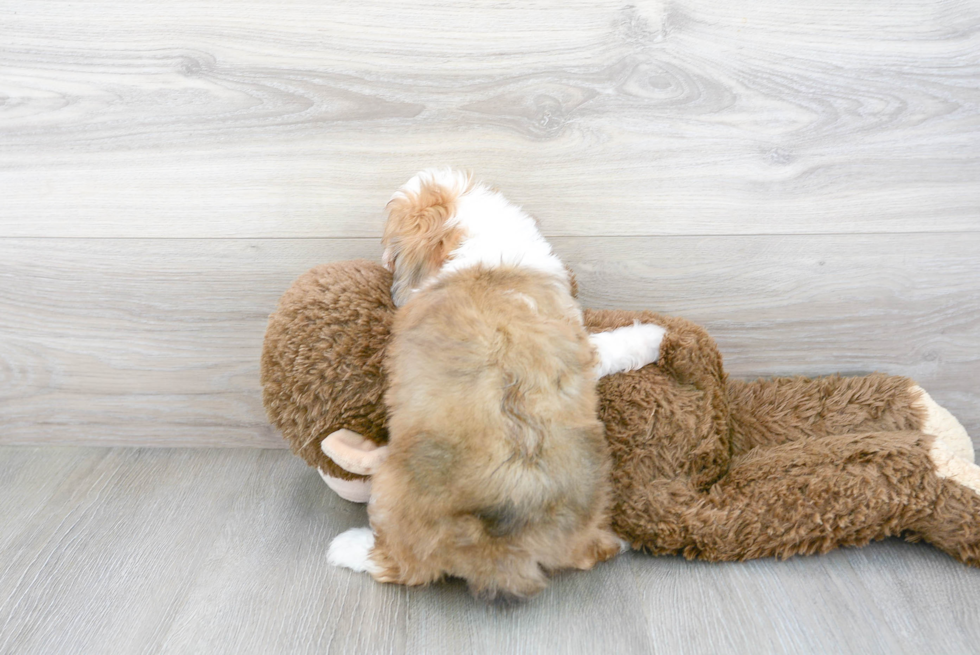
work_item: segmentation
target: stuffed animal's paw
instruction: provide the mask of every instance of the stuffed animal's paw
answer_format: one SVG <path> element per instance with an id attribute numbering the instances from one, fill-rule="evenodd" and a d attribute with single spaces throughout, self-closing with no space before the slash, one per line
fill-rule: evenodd
<path id="1" fill-rule="evenodd" d="M 334 538 L 329 547 L 327 557 L 328 563 L 334 566 L 350 569 L 357 572 L 363 572 L 374 573 L 377 568 L 370 558 L 370 554 L 375 542 L 375 536 L 370 528 L 352 528 Z"/>
<path id="2" fill-rule="evenodd" d="M 972 462 L 957 456 L 955 452 L 950 449 L 943 440 L 937 437 L 930 448 L 929 455 L 936 468 L 936 472 L 939 477 L 950 479 L 970 489 L 980 496 L 980 467 Z"/>
<path id="3" fill-rule="evenodd" d="M 913 387 L 920 394 L 915 403 L 925 416 L 921 430 L 935 437 L 929 453 L 939 477 L 948 478 L 980 494 L 980 468 L 974 463 L 975 455 L 972 441 L 963 427 L 949 411 L 939 405 L 920 387 Z"/>
<path id="4" fill-rule="evenodd" d="M 941 440 L 954 455 L 970 462 L 974 462 L 975 458 L 974 446 L 965 429 L 950 412 L 938 404 L 920 386 L 914 386 L 913 391 L 920 393 L 917 399 L 913 404 L 925 415 L 921 431 L 934 436 Z"/>
<path id="5" fill-rule="evenodd" d="M 371 487 L 370 480 L 366 479 L 345 480 L 328 474 L 321 469 L 317 469 L 321 477 L 327 485 L 330 488 L 342 498 L 351 502 L 360 503 L 367 503 L 370 498 Z"/>

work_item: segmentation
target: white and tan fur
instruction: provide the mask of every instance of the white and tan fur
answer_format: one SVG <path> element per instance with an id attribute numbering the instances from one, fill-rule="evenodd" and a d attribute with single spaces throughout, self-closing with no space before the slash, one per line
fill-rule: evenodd
<path id="1" fill-rule="evenodd" d="M 547 572 L 570 567 L 585 569 L 620 552 L 622 544 L 609 529 L 610 464 L 602 426 L 596 416 L 596 380 L 601 375 L 640 367 L 656 360 L 664 330 L 654 325 L 636 325 L 589 338 L 583 326 L 580 307 L 572 296 L 570 276 L 530 216 L 495 191 L 456 171 L 430 170 L 418 174 L 396 192 L 388 206 L 384 261 L 394 274 L 392 293 L 398 307 L 388 356 L 389 447 L 373 478 L 369 515 L 373 531 L 358 528 L 339 536 L 330 546 L 331 563 L 371 573 L 379 581 L 423 585 L 448 575 L 464 578 L 476 594 L 527 597 L 545 587 Z"/>

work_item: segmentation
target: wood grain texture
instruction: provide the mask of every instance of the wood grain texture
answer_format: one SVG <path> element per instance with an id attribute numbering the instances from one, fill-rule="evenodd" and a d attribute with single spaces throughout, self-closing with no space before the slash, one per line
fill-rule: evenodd
<path id="1" fill-rule="evenodd" d="M 496 4 L 425 1 L 297 3 L 157 0 L 135 4 L 110 0 L 88 2 L 7 0 L 0 9 L 0 189 L 0 236 L 201 237 L 377 237 L 379 211 L 394 188 L 420 167 L 449 164 L 472 167 L 538 216 L 548 235 L 678 235 L 977 231 L 980 227 L 980 7 L 972 0 L 889 0 L 847 1 L 721 3 L 704 0 L 622 2 L 573 0 Z"/>
<path id="2" fill-rule="evenodd" d="M 974 653 L 980 626 L 971 614 L 974 600 L 961 607 L 959 598 L 975 593 L 973 571 L 950 569 L 944 555 L 927 545 L 888 540 L 864 548 L 841 550 L 815 557 L 796 558 L 782 562 L 763 560 L 722 565 L 671 558 L 649 559 L 639 555 L 630 560 L 650 628 L 660 635 L 661 653 Z"/>
<path id="3" fill-rule="evenodd" d="M 398 597 L 365 580 L 346 580 L 324 565 L 324 549 L 332 536 L 346 527 L 344 501 L 329 494 L 318 477 L 286 452 L 254 449 L 207 451 L 44 450 L 3 450 L 0 458 L 4 488 L 30 499 L 32 486 L 43 492 L 55 482 L 56 492 L 19 506 L 0 500 L 0 516 L 17 515 L 20 534 L 12 543 L 0 543 L 0 653 L 134 653 L 391 652 L 404 638 L 404 608 Z M 368 602 L 380 629 L 344 632 L 359 619 L 356 611 Z M 224 577 L 224 584 L 214 588 L 213 582 Z M 74 463 L 65 473 L 65 460 Z M 356 520 L 364 520 L 362 507 Z"/>
<path id="4" fill-rule="evenodd" d="M 710 564 L 631 553 L 590 571 L 559 574 L 543 594 L 526 604 L 508 608 L 488 606 L 472 599 L 458 581 L 418 590 L 374 583 L 369 577 L 325 565 L 328 540 L 343 530 L 366 523 L 365 509 L 338 499 L 302 461 L 281 450 L 47 448 L 0 448 L 0 542 L 0 652 L 24 655 L 55 653 L 392 653 L 396 654 L 507 653 L 965 653 L 974 651 L 980 637 L 980 571 L 966 567 L 927 545 L 888 541 L 866 547 L 785 561 Z"/>
<path id="5" fill-rule="evenodd" d="M 258 361 L 267 320 L 281 294 L 298 275 L 317 263 L 359 256 L 377 258 L 379 247 L 374 240 L 155 240 L 0 239 L 0 314 L 0 444 L 45 443 L 107 445 L 284 445 L 266 423 L 258 383 Z M 885 372 L 913 376 L 975 434 L 980 434 L 980 257 L 980 233 L 918 235 L 867 235 L 557 239 L 554 247 L 578 274 L 583 305 L 600 308 L 648 309 L 684 316 L 705 325 L 718 341 L 732 376 Z"/>

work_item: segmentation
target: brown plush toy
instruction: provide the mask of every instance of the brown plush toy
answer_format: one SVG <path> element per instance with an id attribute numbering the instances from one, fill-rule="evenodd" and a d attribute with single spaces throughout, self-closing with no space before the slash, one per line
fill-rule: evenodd
<path id="1" fill-rule="evenodd" d="M 781 378 L 749 382 L 727 380 L 716 345 L 702 328 L 682 319 L 641 312 L 585 310 L 587 329 L 599 333 L 640 320 L 666 328 L 658 363 L 633 372 L 615 374 L 599 381 L 600 411 L 613 459 L 613 529 L 638 550 L 712 560 L 734 560 L 822 552 L 896 535 L 929 542 L 965 563 L 980 567 L 980 468 L 974 464 L 973 444 L 956 419 L 907 378 L 877 374 L 861 377 Z M 301 276 L 282 298 L 268 326 L 262 359 L 262 381 L 267 414 L 297 454 L 317 469 L 332 488 L 345 498 L 365 503 L 369 494 L 369 476 L 383 457 L 386 442 L 383 357 L 395 308 L 390 298 L 391 274 L 378 264 L 362 260 L 322 265 Z"/>

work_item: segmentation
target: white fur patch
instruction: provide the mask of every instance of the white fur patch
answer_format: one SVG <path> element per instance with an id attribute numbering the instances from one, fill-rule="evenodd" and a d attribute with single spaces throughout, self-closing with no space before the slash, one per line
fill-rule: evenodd
<path id="1" fill-rule="evenodd" d="M 558 257 L 553 253 L 550 245 L 540 233 L 534 219 L 519 207 L 511 203 L 501 194 L 482 184 L 475 184 L 469 191 L 458 198 L 454 221 L 464 229 L 466 235 L 440 271 L 440 277 L 479 265 L 490 267 L 513 266 L 539 271 L 568 281 L 567 271 Z"/>
<path id="2" fill-rule="evenodd" d="M 363 572 L 374 573 L 378 570 L 376 565 L 370 560 L 370 554 L 375 542 L 375 536 L 370 528 L 352 528 L 334 538 L 329 547 L 327 555 L 327 562 L 334 566 L 350 569 L 357 572 Z"/>
<path id="3" fill-rule="evenodd" d="M 597 352 L 600 360 L 596 370 L 599 378 L 615 373 L 639 369 L 658 360 L 661 343 L 666 332 L 664 328 L 651 324 L 642 324 L 638 322 L 633 325 L 590 335 L 590 341 Z"/>
<path id="4" fill-rule="evenodd" d="M 947 448 L 957 457 L 972 463 L 975 459 L 974 444 L 964 428 L 950 412 L 936 403 L 921 387 L 916 386 L 911 389 L 920 394 L 918 399 L 912 403 L 924 411 L 926 417 L 921 428 L 921 431 L 934 436 L 943 441 Z"/>
<path id="5" fill-rule="evenodd" d="M 936 467 L 936 472 L 940 477 L 950 479 L 980 494 L 980 466 L 957 456 L 946 444 L 943 440 L 937 437 L 934 441 L 929 454 Z"/>

